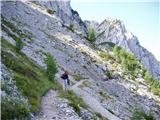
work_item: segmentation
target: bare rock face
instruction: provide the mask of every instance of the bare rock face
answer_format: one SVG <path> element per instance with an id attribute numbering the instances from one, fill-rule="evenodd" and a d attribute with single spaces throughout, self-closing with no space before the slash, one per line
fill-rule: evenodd
<path id="1" fill-rule="evenodd" d="M 133 53 L 141 62 L 147 69 L 150 73 L 158 79 L 160 79 L 160 65 L 154 56 L 148 50 L 141 46 L 139 42 L 138 43 L 138 38 L 132 34 L 133 33 L 127 31 L 124 25 L 120 20 L 116 20 L 106 19 L 96 28 L 97 34 L 98 34 L 95 43 L 99 48 L 103 48 L 104 49 L 107 43 L 110 42 L 111 42 L 120 46 Z"/>
<path id="2" fill-rule="evenodd" d="M 54 14 L 60 18 L 63 22 L 63 24 L 69 27 L 71 25 L 73 25 L 73 28 L 85 36 L 86 36 L 88 32 L 87 29 L 86 25 L 84 24 L 79 15 L 77 11 L 73 10 L 70 5 L 70 0 L 55 0 L 53 1 L 33 1 L 34 3 L 39 5 L 47 9 L 50 9 L 55 11 L 55 13 Z"/>
<path id="3" fill-rule="evenodd" d="M 128 42 L 128 46 L 132 52 L 136 57 L 140 59 L 141 63 L 147 68 L 149 72 L 160 80 L 160 65 L 153 55 L 153 54 L 148 51 L 148 50 L 141 46 L 137 40 L 129 40 Z"/>
<path id="4" fill-rule="evenodd" d="M 86 25 L 88 30 L 91 26 L 94 30 L 97 30 L 96 29 L 99 25 L 100 24 L 96 21 L 91 21 L 85 20 L 84 22 Z M 96 32 L 98 31 L 94 31 Z"/>

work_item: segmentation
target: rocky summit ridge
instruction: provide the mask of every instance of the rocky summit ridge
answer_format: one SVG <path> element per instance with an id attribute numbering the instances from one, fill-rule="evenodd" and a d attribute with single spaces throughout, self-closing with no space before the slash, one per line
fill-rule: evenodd
<path id="1" fill-rule="evenodd" d="M 129 51 L 133 53 L 138 59 L 146 68 L 148 71 L 158 79 L 160 79 L 160 65 L 158 61 L 156 59 L 153 54 L 143 47 L 140 44 L 137 37 L 130 32 L 126 30 L 124 23 L 119 20 L 115 19 L 108 19 L 110 18 L 106 19 L 95 28 L 95 30 L 97 33 L 97 37 L 95 43 L 98 47 L 106 49 L 105 48 L 107 42 L 111 42 L 116 44 Z"/>
<path id="2" fill-rule="evenodd" d="M 106 19 L 100 24 L 94 21 L 82 21 L 78 13 L 70 7 L 70 0 L 52 1 L 36 1 L 23 0 L 19 1 L 1 1 L 1 40 L 2 48 L 1 73 L 2 71 L 1 80 L 2 90 L 1 95 L 2 99 L 1 106 L 1 115 L 2 119 L 46 120 L 109 120 L 135 120 L 139 119 L 150 120 L 160 120 L 160 105 L 159 82 L 151 77 L 146 81 L 144 75 L 146 71 L 143 66 L 152 74 L 159 79 L 160 75 L 159 63 L 156 60 L 153 55 L 140 45 L 136 36 L 126 30 L 124 25 L 121 21 Z M 125 55 L 129 57 L 125 58 L 131 60 L 137 67 L 134 72 L 132 71 L 127 71 L 123 63 L 118 60 L 113 51 L 118 44 Z M 63 81 L 60 77 L 65 70 L 68 70 L 71 84 L 66 92 L 62 90 Z M 96 39 L 92 42 L 88 41 L 89 27 L 94 29 Z M 51 65 L 51 72 L 54 72 L 54 76 L 50 75 L 48 71 Z M 130 54 L 131 51 L 134 55 Z"/>

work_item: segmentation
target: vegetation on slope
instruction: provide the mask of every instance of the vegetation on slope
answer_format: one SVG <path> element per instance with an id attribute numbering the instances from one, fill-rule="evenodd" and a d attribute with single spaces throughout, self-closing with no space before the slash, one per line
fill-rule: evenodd
<path id="1" fill-rule="evenodd" d="M 69 100 L 69 105 L 72 106 L 75 111 L 80 115 L 80 107 L 87 108 L 87 106 L 82 99 L 83 98 L 81 98 L 77 96 L 76 95 L 73 91 L 60 91 L 60 96 Z"/>
<path id="2" fill-rule="evenodd" d="M 50 80 L 49 80 L 47 75 L 45 71 L 38 66 L 31 60 L 25 55 L 22 53 L 17 52 L 16 47 L 12 45 L 2 38 L 2 61 L 6 66 L 8 68 L 13 71 L 13 80 L 14 80 L 16 85 L 23 95 L 27 97 L 28 99 L 29 104 L 31 105 L 30 112 L 36 112 L 39 110 L 41 97 L 43 94 L 51 88 L 56 89 L 60 88 L 59 84 Z M 19 107 L 12 106 L 11 104 L 12 103 L 7 103 L 8 105 L 3 106 L 5 104 L 2 104 L 2 110 L 3 119 L 8 119 L 7 116 L 9 116 L 11 114 L 16 112 Z M 21 112 L 18 114 L 21 115 Z M 10 111 L 7 110 L 10 109 Z M 15 115 L 17 114 L 12 114 Z"/>
<path id="3" fill-rule="evenodd" d="M 88 33 L 87 40 L 91 42 L 94 42 L 96 38 L 95 32 L 93 28 L 90 27 L 88 31 Z"/>
<path id="4" fill-rule="evenodd" d="M 133 114 L 131 118 L 131 120 L 155 120 L 155 119 L 153 115 L 150 111 L 150 113 L 146 113 L 142 110 L 140 110 L 136 109 Z"/>
<path id="5" fill-rule="evenodd" d="M 46 72 L 48 76 L 48 79 L 54 81 L 55 74 L 57 73 L 57 69 L 56 62 L 50 54 L 47 54 L 47 58 L 46 58 L 45 62 L 47 66 L 47 68 Z"/>
<path id="6" fill-rule="evenodd" d="M 15 118 L 19 119 L 17 120 L 22 120 L 26 117 L 28 116 L 29 112 L 27 108 L 26 108 L 24 104 L 16 102 L 17 101 L 11 101 L 13 100 L 4 99 L 6 100 L 2 100 L 1 105 L 1 118 L 5 120 L 13 120 Z"/>
<path id="7" fill-rule="evenodd" d="M 112 60 L 114 58 L 110 55 L 106 53 L 108 52 L 101 51 L 99 51 L 98 55 L 105 61 Z"/>
<path id="8" fill-rule="evenodd" d="M 145 81 L 150 87 L 150 90 L 155 94 L 159 96 L 160 96 L 160 81 L 156 79 L 151 75 L 149 74 L 145 68 L 143 68 L 139 61 L 134 57 L 134 55 L 128 52 L 120 47 L 116 45 L 113 50 L 113 55 L 114 53 L 115 58 L 125 69 L 125 71 L 126 73 L 131 75 L 133 80 L 135 80 L 135 77 L 136 79 L 139 73 L 140 75 L 140 72 Z"/>
<path id="9" fill-rule="evenodd" d="M 12 36 L 13 41 L 14 39 L 16 43 L 16 48 L 17 52 L 20 52 L 24 45 L 24 43 L 22 41 L 23 38 L 27 38 L 31 40 L 29 41 L 32 41 L 31 36 L 33 35 L 29 32 L 26 34 L 23 33 L 23 32 L 10 22 L 8 21 L 2 16 L 2 20 L 1 18 L 2 22 L 1 27 L 3 31 L 5 31 L 11 38 Z"/>
<path id="10" fill-rule="evenodd" d="M 73 24 L 70 24 L 68 28 L 70 31 L 74 32 L 75 31 L 74 26 Z"/>
<path id="11" fill-rule="evenodd" d="M 16 44 L 16 51 L 19 52 L 20 52 L 20 51 L 23 47 L 24 44 L 23 43 L 21 39 L 22 39 L 22 35 L 21 34 L 18 36 L 17 36 L 12 33 L 2 24 L 2 30 L 3 30 L 10 36 L 15 40 Z M 15 31 L 15 29 L 13 29 L 13 25 L 8 23 L 6 24 L 11 26 L 10 27 L 14 30 L 12 31 Z"/>
<path id="12" fill-rule="evenodd" d="M 121 62 L 121 64 L 124 68 L 126 72 L 132 74 L 132 76 L 135 76 L 133 77 L 137 76 L 137 73 L 138 75 L 140 68 L 141 70 L 141 66 L 137 59 L 135 58 L 133 54 L 130 53 L 116 45 L 113 50 L 113 54 L 114 54 L 116 59 L 120 64 Z"/>
<path id="13" fill-rule="evenodd" d="M 11 119 L 15 118 L 22 119 L 27 116 L 29 112 L 36 112 L 39 111 L 41 96 L 45 94 L 49 89 L 61 89 L 61 88 L 58 83 L 54 80 L 55 74 L 57 72 L 57 68 L 55 60 L 50 54 L 45 54 L 47 55 L 45 61 L 45 62 L 47 66 L 47 70 L 45 71 L 41 68 L 38 66 L 24 54 L 21 52 L 21 48 L 22 50 L 24 44 L 21 39 L 26 37 L 30 39 L 31 39 L 30 36 L 25 35 L 22 31 L 17 28 L 11 23 L 6 20 L 5 20 L 2 15 L 3 20 L 2 21 L 2 30 L 4 31 L 11 37 L 15 40 L 16 44 L 16 46 L 11 45 L 11 44 L 2 38 L 2 61 L 6 66 L 7 68 L 11 69 L 14 75 L 13 78 L 17 87 L 22 93 L 22 94 L 28 98 L 28 101 L 31 106 L 29 111 L 21 104 L 17 104 L 13 103 L 15 101 L 3 101 L 2 104 L 2 109 L 3 115 L 2 113 L 2 118 L 6 119 Z M 61 91 L 61 96 L 69 100 L 71 105 L 77 113 L 80 113 L 80 107 L 84 107 L 85 105 L 82 99 L 76 96 L 73 92 L 69 91 L 63 92 L 65 91 Z M 73 32 L 75 30 L 74 29 L 72 25 L 70 27 Z"/>
<path id="14" fill-rule="evenodd" d="M 156 95 L 160 96 L 160 80 L 158 80 L 147 72 L 148 71 L 144 69 L 144 76 L 143 77 L 145 80 L 150 86 L 150 91 L 154 93 Z"/>
<path id="15" fill-rule="evenodd" d="M 41 68 L 39 66 L 35 65 L 33 61 L 28 58 L 27 57 L 27 56 L 22 53 L 17 52 L 16 47 L 7 42 L 6 40 L 2 39 L 2 61 L 6 66 L 7 68 L 11 69 L 14 75 L 13 80 L 14 80 L 16 85 L 23 94 L 23 95 L 27 97 L 30 105 L 31 105 L 30 111 L 25 111 L 25 108 L 22 107 L 22 109 L 18 108 L 20 107 L 15 108 L 15 106 L 12 106 L 10 102 L 3 104 L 2 105 L 2 112 L 4 113 L 2 117 L 9 120 L 8 116 L 12 116 L 10 118 L 14 117 L 19 118 L 19 116 L 28 115 L 28 112 L 36 112 L 39 110 L 41 97 L 42 96 L 50 89 L 60 89 L 60 96 L 69 100 L 69 105 L 72 106 L 75 111 L 79 114 L 80 114 L 80 107 L 86 108 L 87 107 L 81 98 L 77 97 L 72 91 L 62 91 L 60 86 L 58 84 L 54 79 L 55 74 L 57 71 L 57 69 L 55 61 L 52 57 L 52 56 L 48 54 L 46 60 L 47 70 L 45 71 Z M 19 109 L 22 110 L 21 112 L 17 112 Z"/>
<path id="16" fill-rule="evenodd" d="M 52 9 L 47 9 L 47 12 L 50 14 L 54 14 L 56 11 Z"/>

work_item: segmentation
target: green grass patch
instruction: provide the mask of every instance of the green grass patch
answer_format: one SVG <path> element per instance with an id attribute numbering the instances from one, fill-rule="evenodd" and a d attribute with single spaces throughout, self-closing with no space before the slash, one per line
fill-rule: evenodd
<path id="1" fill-rule="evenodd" d="M 5 119 L 6 120 L 14 120 L 12 119 L 17 118 L 19 120 L 23 120 L 28 116 L 29 112 L 22 103 L 20 103 L 14 102 L 9 99 L 2 99 L 1 104 L 1 118 Z"/>
<path id="2" fill-rule="evenodd" d="M 81 75 L 73 75 L 74 79 L 74 80 L 79 81 L 83 79 Z"/>
<path id="3" fill-rule="evenodd" d="M 61 88 L 57 82 L 49 80 L 47 75 L 45 71 L 37 65 L 30 59 L 25 55 L 23 53 L 19 53 L 15 50 L 17 49 L 5 40 L 3 38 L 2 41 L 2 61 L 6 66 L 8 68 L 12 70 L 13 72 L 13 80 L 14 80 L 16 85 L 23 95 L 27 97 L 30 105 L 31 105 L 31 107 L 30 111 L 32 112 L 36 112 L 39 110 L 40 104 L 41 96 L 45 94 L 45 92 L 52 88 L 53 89 L 59 89 Z"/>
<path id="4" fill-rule="evenodd" d="M 140 110 L 136 109 L 133 114 L 131 118 L 131 120 L 155 120 L 155 119 L 152 113 L 150 113 L 152 112 L 146 113 L 142 110 Z"/>
<path id="5" fill-rule="evenodd" d="M 87 108 L 87 106 L 84 102 L 82 98 L 78 97 L 73 91 L 60 91 L 60 97 L 65 98 L 69 100 L 69 105 L 72 106 L 76 113 L 77 112 L 79 115 L 80 113 L 80 107 Z"/>
<path id="6" fill-rule="evenodd" d="M 156 95 L 160 97 L 160 88 L 155 88 L 155 86 L 151 86 L 150 88 L 151 92 L 152 92 Z"/>
<path id="7" fill-rule="evenodd" d="M 110 57 L 112 56 L 107 53 L 102 51 L 99 51 L 98 54 L 104 61 L 112 60 L 114 58 Z"/>

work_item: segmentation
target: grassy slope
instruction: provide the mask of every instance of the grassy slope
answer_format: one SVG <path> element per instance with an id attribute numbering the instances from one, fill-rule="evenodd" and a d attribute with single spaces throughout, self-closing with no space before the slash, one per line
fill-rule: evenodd
<path id="1" fill-rule="evenodd" d="M 45 92 L 51 88 L 56 89 L 61 88 L 57 84 L 56 82 L 48 80 L 48 78 L 44 70 L 43 70 L 38 66 L 35 63 L 22 53 L 18 53 L 16 52 L 16 48 L 6 41 L 7 40 L 2 39 L 2 54 L 1 52 L 2 57 L 2 61 L 7 67 L 8 68 L 12 70 L 14 74 L 13 80 L 17 82 L 15 83 L 19 89 L 23 94 L 23 95 L 28 97 L 28 100 L 31 105 L 31 112 L 36 112 L 39 110 L 41 97 Z"/>

